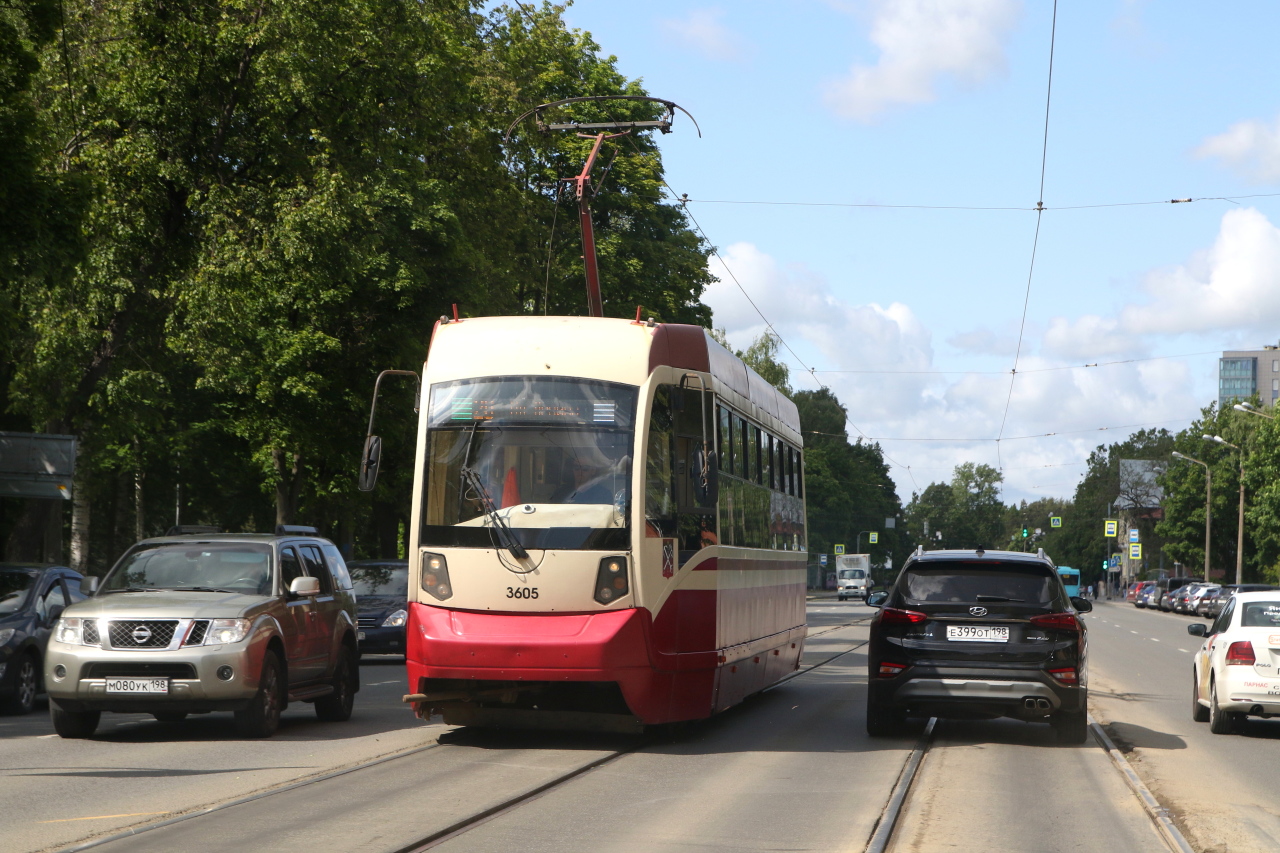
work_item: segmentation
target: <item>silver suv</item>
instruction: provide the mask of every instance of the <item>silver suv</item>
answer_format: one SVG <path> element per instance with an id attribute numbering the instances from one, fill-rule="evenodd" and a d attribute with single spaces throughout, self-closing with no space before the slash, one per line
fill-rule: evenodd
<path id="1" fill-rule="evenodd" d="M 128 550 L 102 580 L 85 578 L 81 589 L 92 597 L 67 608 L 54 626 L 45 657 L 45 678 L 54 728 L 64 738 L 91 737 L 103 711 L 150 713 L 160 721 L 180 721 L 193 712 L 232 711 L 241 736 L 270 737 L 277 729 L 280 715 L 290 701 L 312 702 L 321 721 L 348 720 L 359 685 L 355 596 L 344 560 L 332 542 L 314 535 L 314 527 L 280 526 L 275 534 L 178 535 L 145 540 Z"/>

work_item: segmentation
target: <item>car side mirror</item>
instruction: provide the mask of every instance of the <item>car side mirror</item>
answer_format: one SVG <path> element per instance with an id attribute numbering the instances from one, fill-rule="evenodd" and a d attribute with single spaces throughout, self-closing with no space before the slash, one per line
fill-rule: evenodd
<path id="1" fill-rule="evenodd" d="M 1087 613 L 1092 611 L 1093 607 L 1090 601 L 1081 597 L 1071 597 L 1070 599 L 1073 606 L 1078 613 Z"/>
<path id="2" fill-rule="evenodd" d="M 367 492 L 372 491 L 376 484 L 380 466 L 381 440 L 378 435 L 367 435 L 364 447 L 358 481 L 358 489 Z"/>
<path id="3" fill-rule="evenodd" d="M 65 604 L 54 604 L 49 609 L 47 619 L 47 623 L 50 625 L 60 618 L 65 609 Z"/>
<path id="4" fill-rule="evenodd" d="M 878 607 L 882 606 L 888 596 L 888 591 L 877 591 L 869 594 L 866 600 L 867 606 Z"/>
<path id="5" fill-rule="evenodd" d="M 290 585 L 289 591 L 291 595 L 302 597 L 310 597 L 319 595 L 320 591 L 320 583 L 318 579 L 310 576 L 299 577 L 294 578 Z"/>
<path id="6" fill-rule="evenodd" d="M 1194 623 L 1187 625 L 1187 630 L 1188 634 L 1195 636 L 1203 637 L 1207 636 L 1207 628 L 1209 627 L 1202 623 Z"/>
<path id="7" fill-rule="evenodd" d="M 95 576 L 86 576 L 81 579 L 79 586 L 80 592 L 88 596 L 95 594 L 99 585 L 99 578 Z"/>

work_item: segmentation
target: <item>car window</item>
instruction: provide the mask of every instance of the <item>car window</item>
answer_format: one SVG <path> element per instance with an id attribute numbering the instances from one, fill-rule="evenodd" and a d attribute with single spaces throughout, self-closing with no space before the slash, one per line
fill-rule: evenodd
<path id="1" fill-rule="evenodd" d="M 313 545 L 303 545 L 299 548 L 309 575 L 318 579 L 322 595 L 332 595 L 334 591 L 333 579 L 317 547 Z"/>
<path id="2" fill-rule="evenodd" d="M 1258 602 L 1247 602 L 1242 606 L 1241 627 L 1265 627 L 1269 628 L 1280 627 L 1280 601 L 1266 601 Z"/>
<path id="3" fill-rule="evenodd" d="M 128 554 L 107 576 L 100 586 L 105 594 L 136 589 L 226 589 L 243 594 L 267 595 L 270 589 L 270 547 L 258 544 L 244 543 L 175 542 L 145 546 Z"/>
<path id="4" fill-rule="evenodd" d="M 1056 576 L 1046 568 L 1029 567 L 989 568 L 990 563 L 953 563 L 933 566 L 918 564 L 905 571 L 901 589 L 908 600 L 920 603 L 955 603 L 1000 600 L 1022 603 L 1051 604 L 1055 599 Z"/>
<path id="5" fill-rule="evenodd" d="M 23 570 L 15 571 L 0 571 L 0 615 L 17 612 L 23 607 L 29 590 L 33 587 L 38 574 Z"/>
<path id="6" fill-rule="evenodd" d="M 406 565 L 387 563 L 353 566 L 353 578 L 357 595 L 361 597 L 403 597 L 407 595 L 408 581 L 408 569 Z"/>
<path id="7" fill-rule="evenodd" d="M 72 576 L 64 576 L 63 579 L 72 604 L 86 600 L 87 596 L 80 591 L 80 578 Z"/>
<path id="8" fill-rule="evenodd" d="M 330 569 L 340 589 L 352 589 L 352 580 L 345 562 L 340 551 L 335 545 L 326 543 L 321 548 Z"/>
<path id="9" fill-rule="evenodd" d="M 43 620 L 48 618 L 55 608 L 60 606 L 65 608 L 66 598 L 61 582 L 55 579 L 46 591 L 41 595 L 36 604 L 36 613 Z"/>
<path id="10" fill-rule="evenodd" d="M 1211 627 L 1208 634 L 1216 634 L 1225 631 L 1230 622 L 1235 609 L 1235 598 L 1229 600 Z"/>
<path id="11" fill-rule="evenodd" d="M 282 585 L 284 590 L 288 591 L 294 579 L 304 576 L 302 566 L 297 555 L 292 547 L 287 547 L 281 550 L 281 563 Z"/>

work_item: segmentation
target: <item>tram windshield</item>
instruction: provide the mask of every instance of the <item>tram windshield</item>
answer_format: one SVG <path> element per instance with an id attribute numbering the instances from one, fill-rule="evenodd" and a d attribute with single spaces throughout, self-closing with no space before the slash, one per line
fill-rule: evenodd
<path id="1" fill-rule="evenodd" d="M 558 377 L 499 377 L 434 384 L 430 393 L 422 539 L 423 545 L 495 548 L 493 522 L 484 505 L 489 502 L 524 548 L 611 549 L 625 548 L 629 538 L 630 484 L 637 390 L 634 386 Z"/>

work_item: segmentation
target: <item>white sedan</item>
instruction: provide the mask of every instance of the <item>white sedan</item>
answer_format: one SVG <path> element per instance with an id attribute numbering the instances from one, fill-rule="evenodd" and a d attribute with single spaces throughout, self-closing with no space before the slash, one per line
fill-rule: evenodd
<path id="1" fill-rule="evenodd" d="M 1195 655 L 1192 712 L 1196 722 L 1209 722 L 1211 731 L 1217 734 L 1231 733 L 1246 716 L 1267 717 L 1280 714 L 1280 591 L 1245 592 L 1234 595 L 1214 622 L 1208 628 L 1202 623 L 1188 625 L 1188 633 L 1207 638 Z"/>

